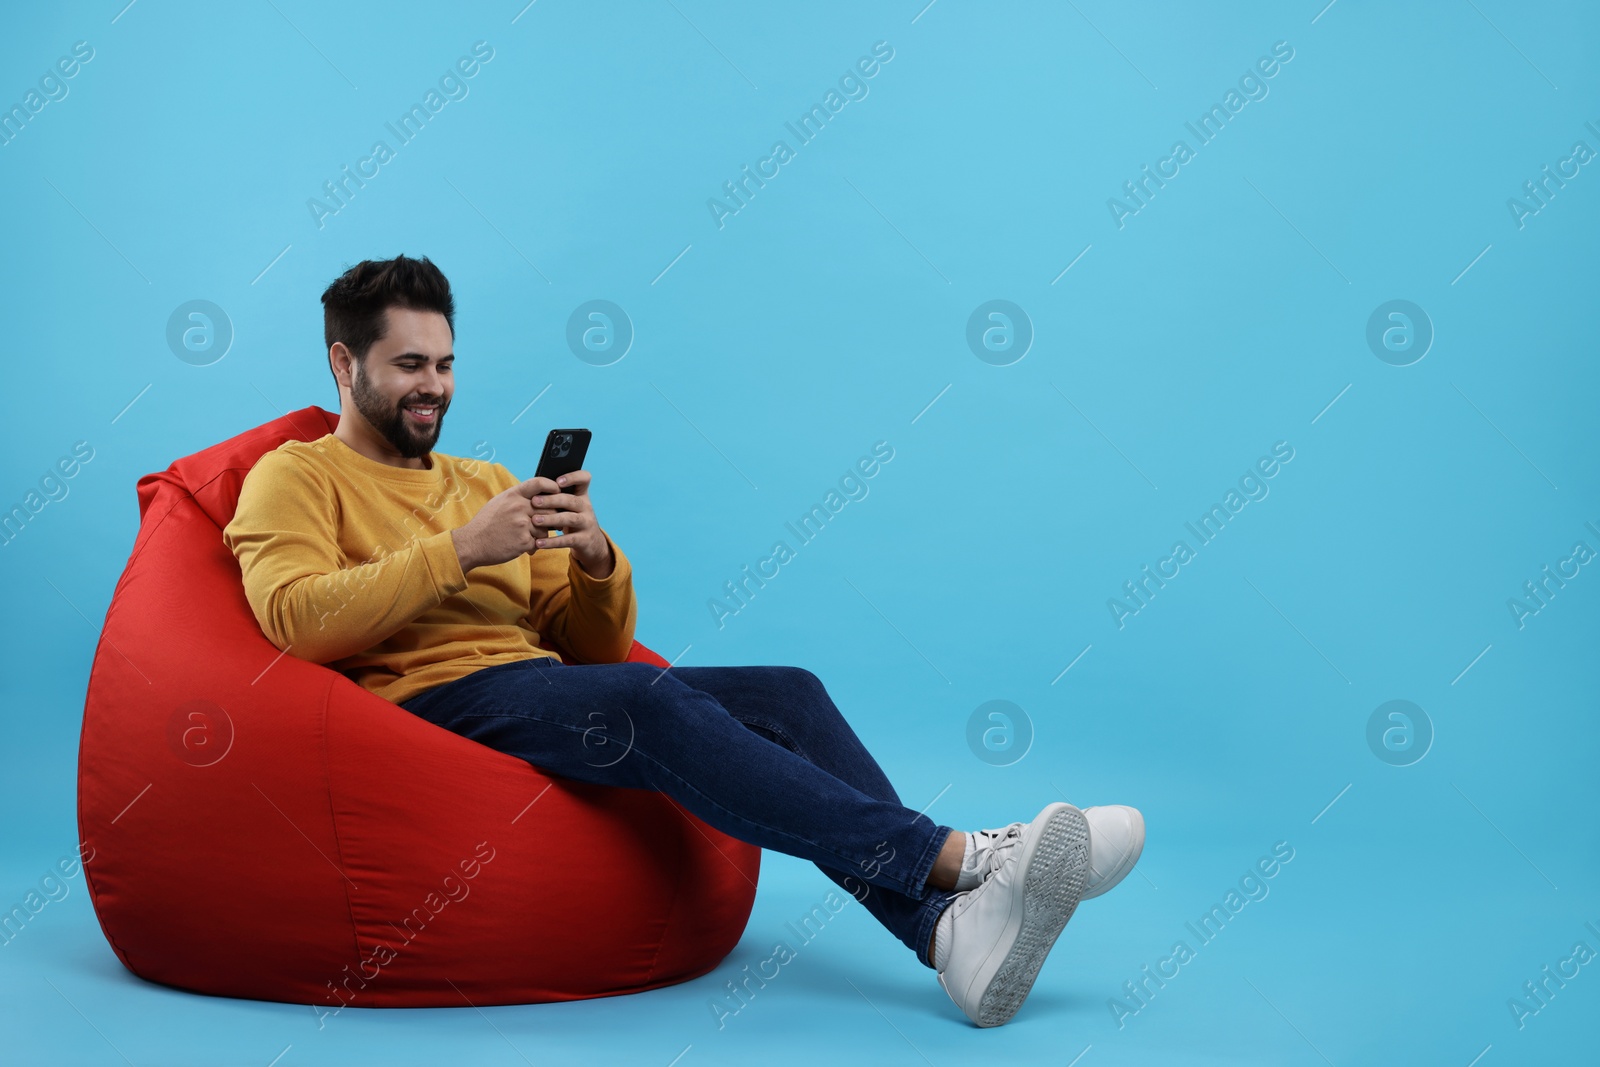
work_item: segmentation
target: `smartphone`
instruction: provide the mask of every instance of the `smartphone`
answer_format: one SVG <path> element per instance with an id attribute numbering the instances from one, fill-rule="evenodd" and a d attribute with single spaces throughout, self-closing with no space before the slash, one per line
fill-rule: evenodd
<path id="1" fill-rule="evenodd" d="M 551 430 L 548 435 L 534 476 L 553 480 L 563 475 L 582 469 L 592 434 L 587 428 Z M 559 532 L 552 530 L 537 536 L 557 536 Z"/>

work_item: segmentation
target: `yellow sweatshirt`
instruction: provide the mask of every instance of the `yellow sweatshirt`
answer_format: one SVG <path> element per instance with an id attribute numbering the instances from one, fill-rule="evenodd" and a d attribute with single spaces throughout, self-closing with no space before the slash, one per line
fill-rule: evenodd
<path id="1" fill-rule="evenodd" d="M 464 574 L 449 531 L 466 524 L 492 496 L 521 482 L 503 465 L 431 452 L 431 469 L 398 468 L 367 458 L 330 433 L 315 442 L 290 441 L 263 455 L 245 478 L 235 515 L 224 531 L 224 540 L 240 562 L 246 597 L 264 633 L 275 645 L 302 659 L 328 665 L 395 703 L 488 666 L 549 654 L 540 641 L 583 663 L 621 662 L 631 648 L 638 611 L 628 559 L 612 541 L 616 567 L 604 580 L 590 577 L 566 548 L 546 548 Z"/>

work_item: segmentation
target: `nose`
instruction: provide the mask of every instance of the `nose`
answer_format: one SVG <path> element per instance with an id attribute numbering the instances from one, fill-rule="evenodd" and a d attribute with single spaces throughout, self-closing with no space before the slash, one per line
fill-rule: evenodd
<path id="1" fill-rule="evenodd" d="M 442 402 L 445 398 L 445 392 L 442 378 L 435 367 L 429 369 L 424 385 L 426 396 L 436 398 Z"/>

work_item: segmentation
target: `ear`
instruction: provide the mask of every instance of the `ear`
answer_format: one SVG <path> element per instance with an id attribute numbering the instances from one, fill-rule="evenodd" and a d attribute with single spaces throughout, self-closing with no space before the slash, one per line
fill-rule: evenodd
<path id="1" fill-rule="evenodd" d="M 343 342 L 336 342 L 329 348 L 329 359 L 330 367 L 338 384 L 344 389 L 352 389 L 352 378 L 355 368 L 355 360 L 353 354 Z"/>

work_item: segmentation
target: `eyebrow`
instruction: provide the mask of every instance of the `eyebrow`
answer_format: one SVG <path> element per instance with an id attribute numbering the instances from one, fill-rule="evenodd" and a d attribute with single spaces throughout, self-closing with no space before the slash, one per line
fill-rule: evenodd
<path id="1" fill-rule="evenodd" d="M 423 362 L 428 362 L 430 357 L 420 353 L 411 352 L 395 356 L 391 358 L 391 363 L 411 360 L 415 360 Z M 453 361 L 455 357 L 453 353 L 438 358 L 438 362 Z"/>

